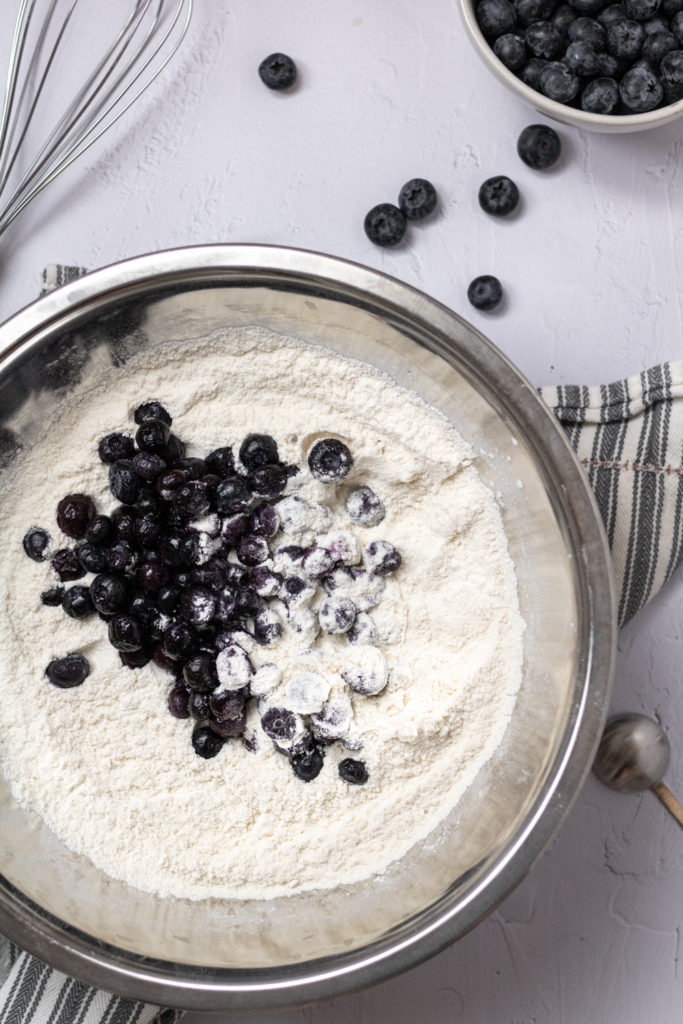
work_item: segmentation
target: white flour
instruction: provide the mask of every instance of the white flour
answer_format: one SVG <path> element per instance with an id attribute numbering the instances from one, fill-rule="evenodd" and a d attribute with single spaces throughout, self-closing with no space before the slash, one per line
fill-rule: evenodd
<path id="1" fill-rule="evenodd" d="M 495 501 L 471 464 L 472 450 L 438 413 L 370 367 L 255 328 L 142 353 L 69 408 L 24 462 L 16 486 L 0 500 L 0 653 L 4 690 L 0 708 L 0 762 L 18 800 L 35 809 L 70 848 L 88 856 L 101 869 L 140 888 L 183 897 L 262 898 L 356 882 L 384 869 L 442 821 L 501 741 L 521 681 L 522 633 L 513 568 Z M 40 593 L 55 580 L 48 564 L 27 559 L 20 543 L 30 525 L 46 526 L 58 547 L 74 543 L 59 533 L 54 518 L 57 501 L 67 492 L 88 492 L 105 513 L 115 506 L 95 447 L 102 434 L 132 428 L 132 409 L 151 397 L 162 401 L 174 417 L 173 431 L 189 443 L 188 455 L 200 455 L 219 445 L 238 445 L 249 431 L 273 434 L 284 460 L 301 464 L 313 436 L 330 432 L 345 439 L 354 455 L 354 468 L 342 486 L 323 485 L 307 477 L 297 495 L 333 507 L 336 528 L 353 526 L 343 515 L 345 495 L 360 484 L 372 487 L 384 502 L 387 517 L 376 528 L 352 527 L 365 545 L 375 538 L 390 540 L 404 556 L 401 571 L 387 578 L 382 602 L 372 613 L 390 674 L 388 687 L 377 697 L 352 696 L 354 725 L 371 778 L 363 787 L 341 782 L 335 766 L 350 753 L 338 743 L 328 747 L 323 771 L 312 783 L 302 783 L 262 732 L 255 753 L 233 739 L 211 761 L 198 758 L 189 744 L 193 721 L 174 719 L 167 710 L 168 676 L 152 664 L 134 672 L 122 667 L 97 615 L 78 621 L 40 603 Z M 276 662 L 283 672 L 312 669 L 329 679 L 343 667 L 350 647 L 346 637 L 327 636 L 313 645 L 322 652 L 313 666 L 289 633 L 279 645 L 258 652 L 255 663 Z M 48 661 L 74 650 L 85 653 L 92 672 L 80 687 L 59 691 L 43 675 Z M 278 680 L 266 671 L 260 676 L 265 690 Z"/>

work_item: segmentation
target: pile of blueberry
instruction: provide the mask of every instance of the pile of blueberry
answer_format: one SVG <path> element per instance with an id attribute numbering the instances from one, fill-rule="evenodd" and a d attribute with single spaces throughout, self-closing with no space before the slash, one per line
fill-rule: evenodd
<path id="1" fill-rule="evenodd" d="M 174 717 L 196 719 L 191 741 L 198 756 L 214 757 L 229 738 L 245 736 L 248 701 L 258 699 L 262 730 L 289 759 L 295 774 L 305 782 L 315 778 L 322 768 L 325 744 L 346 738 L 350 722 L 350 702 L 327 702 L 330 687 L 316 672 L 303 672 L 292 679 L 287 707 L 271 707 L 268 696 L 282 680 L 278 667 L 268 663 L 255 670 L 249 653 L 274 644 L 289 627 L 309 646 L 320 632 L 343 635 L 354 645 L 343 677 L 350 690 L 374 696 L 386 685 L 387 675 L 369 610 L 380 601 L 385 577 L 400 568 L 401 554 L 387 541 L 374 540 L 364 551 L 352 531 L 329 531 L 307 547 L 285 543 L 279 534 L 290 532 L 313 510 L 298 495 L 283 496 L 288 483 L 300 468 L 281 462 L 276 441 L 267 434 L 248 434 L 239 446 L 238 463 L 231 447 L 219 447 L 202 458 L 186 457 L 184 443 L 171 432 L 172 418 L 162 404 L 151 400 L 135 409 L 136 435 L 112 433 L 99 440 L 98 455 L 108 468 L 110 492 L 120 504 L 109 515 L 99 514 L 91 497 L 80 493 L 66 495 L 57 505 L 57 523 L 62 532 L 79 543 L 52 553 L 51 564 L 59 582 L 41 594 L 43 604 L 59 606 L 75 620 L 96 614 L 107 624 L 108 636 L 123 665 L 135 670 L 152 660 L 174 677 L 167 704 Z M 317 439 L 308 452 L 308 470 L 317 481 L 332 485 L 342 483 L 354 465 L 350 449 L 336 437 Z M 361 526 L 376 526 L 385 516 L 381 499 L 367 486 L 350 491 L 345 506 L 349 520 Z M 74 652 L 50 662 L 45 672 L 50 682 L 62 689 L 82 684 L 91 671 L 84 655 Z M 32 527 L 22 540 L 26 554 L 37 562 L 50 557 L 51 537 L 42 527 Z M 340 776 L 349 783 L 364 783 L 369 775 L 363 762 L 348 758 L 339 765 Z M 309 607 L 319 585 L 326 595 L 316 615 Z M 74 582 L 93 573 L 88 584 Z"/>
<path id="2" fill-rule="evenodd" d="M 683 0 L 624 0 L 620 3 L 606 3 L 602 0 L 569 0 L 568 4 L 553 0 L 480 0 L 476 10 L 478 23 L 498 58 L 525 83 L 552 100 L 598 114 L 628 114 L 643 113 L 683 99 Z"/>

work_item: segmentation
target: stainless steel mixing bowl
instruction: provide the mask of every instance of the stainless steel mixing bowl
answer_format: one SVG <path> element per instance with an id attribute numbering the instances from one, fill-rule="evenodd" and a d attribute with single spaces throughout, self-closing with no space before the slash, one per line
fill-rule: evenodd
<path id="1" fill-rule="evenodd" d="M 211 246 L 156 253 L 108 267 L 39 300 L 0 327 L 0 458 L 11 467 L 17 446 L 29 447 L 44 423 L 78 391 L 85 366 L 106 369 L 138 349 L 205 335 L 225 325 L 259 324 L 355 356 L 377 366 L 439 408 L 476 447 L 481 473 L 499 495 L 526 621 L 524 681 L 504 743 L 440 830 L 379 878 L 354 887 L 259 903 L 161 899 L 106 877 L 87 860 L 70 852 L 34 815 L 16 806 L 3 782 L 0 791 L 0 931 L 47 962 L 80 979 L 122 994 L 167 1005 L 206 1010 L 287 1006 L 328 997 L 381 980 L 432 955 L 476 924 L 520 881 L 560 825 L 591 764 L 603 722 L 611 683 L 615 631 L 611 568 L 607 546 L 584 475 L 559 428 L 530 385 L 490 343 L 462 319 L 416 290 L 364 267 L 308 252 L 260 246 Z"/>

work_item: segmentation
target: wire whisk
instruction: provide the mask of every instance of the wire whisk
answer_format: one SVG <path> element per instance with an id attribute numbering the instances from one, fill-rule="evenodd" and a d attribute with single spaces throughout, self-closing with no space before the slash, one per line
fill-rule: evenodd
<path id="1" fill-rule="evenodd" d="M 47 133 L 34 142 L 35 127 L 65 88 L 56 78 L 60 61 L 72 75 L 74 65 L 84 63 L 80 51 L 76 61 L 69 59 L 68 44 L 76 35 L 76 9 L 89 7 L 89 14 L 100 19 L 105 11 L 111 16 L 113 5 L 91 0 L 21 0 L 11 43 L 6 91 L 0 115 L 0 231 L 1 235 L 31 200 L 103 136 L 116 123 L 157 78 L 175 54 L 189 27 L 194 0 L 123 0 L 133 8 L 104 46 L 104 55 L 93 61 L 93 66 L 80 77 L 65 111 L 49 118 Z"/>

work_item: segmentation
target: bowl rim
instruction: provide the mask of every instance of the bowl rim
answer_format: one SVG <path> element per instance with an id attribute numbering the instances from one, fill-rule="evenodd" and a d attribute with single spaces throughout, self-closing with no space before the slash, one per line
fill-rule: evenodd
<path id="1" fill-rule="evenodd" d="M 509 70 L 495 54 L 492 47 L 483 34 L 476 19 L 476 4 L 471 0 L 458 0 L 461 15 L 469 38 L 480 57 L 498 79 L 528 104 L 550 119 L 578 128 L 612 134 L 650 129 L 671 122 L 683 115 L 683 99 L 645 113 L 622 115 L 596 114 L 569 106 L 550 99 L 526 84 Z"/>
<path id="2" fill-rule="evenodd" d="M 368 307 L 392 312 L 444 338 L 468 331 L 467 347 L 452 345 L 478 379 L 509 401 L 517 429 L 522 429 L 547 483 L 555 488 L 554 501 L 577 555 L 573 560 L 580 609 L 584 608 L 586 654 L 577 673 L 571 723 L 545 784 L 516 839 L 497 858 L 465 898 L 455 902 L 425 926 L 399 941 L 389 938 L 379 950 L 366 945 L 346 956 L 266 969 L 203 968 L 142 957 L 92 938 L 36 906 L 0 875 L 0 931 L 23 948 L 53 966 L 93 986 L 159 1005 L 206 1011 L 289 1008 L 364 988 L 411 968 L 446 947 L 480 922 L 522 879 L 561 826 L 591 766 L 607 713 L 616 653 L 616 602 L 608 543 L 587 478 L 561 428 L 532 385 L 498 349 L 464 319 L 424 293 L 392 277 L 351 261 L 305 250 L 275 246 L 231 244 L 184 247 L 134 257 L 94 271 L 36 300 L 0 326 L 0 365 L 76 319 L 115 299 L 181 283 L 192 284 L 265 274 L 282 288 L 288 279 L 312 287 L 342 288 Z"/>

